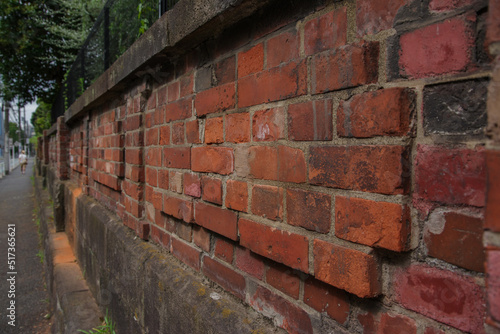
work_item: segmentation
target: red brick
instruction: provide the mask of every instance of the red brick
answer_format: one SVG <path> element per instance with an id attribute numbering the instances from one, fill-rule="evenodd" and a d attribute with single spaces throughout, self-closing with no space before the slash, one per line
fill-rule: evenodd
<path id="1" fill-rule="evenodd" d="M 195 203 L 195 217 L 196 223 L 207 229 L 215 232 L 232 240 L 237 240 L 238 236 L 237 223 L 237 216 L 235 212 L 202 203 Z"/>
<path id="2" fill-rule="evenodd" d="M 142 123 L 142 115 L 135 115 L 127 118 L 124 123 L 124 131 L 133 131 L 139 129 Z"/>
<path id="3" fill-rule="evenodd" d="M 205 128 L 205 143 L 208 144 L 220 143 L 224 142 L 224 124 L 223 117 L 217 117 L 213 118 L 206 119 Z"/>
<path id="4" fill-rule="evenodd" d="M 125 162 L 131 164 L 141 165 L 143 162 L 143 154 L 142 149 L 126 149 L 125 152 Z"/>
<path id="5" fill-rule="evenodd" d="M 225 199 L 225 205 L 229 208 L 235 210 L 244 212 L 248 212 L 248 187 L 246 182 L 233 180 L 228 180 L 226 186 L 226 191 L 227 191 Z"/>
<path id="6" fill-rule="evenodd" d="M 236 57 L 232 56 L 222 60 L 216 63 L 214 67 L 214 73 L 218 84 L 221 85 L 231 82 L 235 81 L 236 77 Z"/>
<path id="7" fill-rule="evenodd" d="M 322 233 L 327 233 L 330 231 L 331 219 L 331 196 L 326 194 L 295 189 L 289 189 L 287 192 L 287 223 L 291 225 L 298 226 L 314 231 Z"/>
<path id="8" fill-rule="evenodd" d="M 290 333 L 313 333 L 311 321 L 308 314 L 304 310 L 280 296 L 261 286 L 258 286 L 254 294 L 250 296 L 250 305 L 267 317 L 273 318 L 273 322 L 278 326 L 286 330 Z"/>
<path id="9" fill-rule="evenodd" d="M 263 260 L 260 256 L 253 253 L 249 250 L 241 247 L 236 247 L 235 265 L 239 269 L 253 276 L 262 281 L 264 274 L 264 264 Z"/>
<path id="10" fill-rule="evenodd" d="M 432 11 L 440 12 L 453 10 L 462 7 L 471 5 L 479 1 L 475 0 L 431 0 L 429 4 L 429 9 Z"/>
<path id="11" fill-rule="evenodd" d="M 191 169 L 191 147 L 184 147 L 168 148 L 168 147 L 163 149 L 163 166 L 170 168 Z"/>
<path id="12" fill-rule="evenodd" d="M 419 197 L 427 200 L 451 204 L 464 204 L 483 207 L 485 203 L 486 179 L 485 156 L 484 151 L 480 150 L 460 149 L 449 149 L 445 147 L 434 147 L 420 144 L 417 148 L 417 154 L 415 170 L 416 186 L 416 192 Z"/>
<path id="13" fill-rule="evenodd" d="M 231 114 L 226 116 L 225 122 L 226 142 L 238 143 L 249 142 L 251 134 L 250 123 L 250 117 L 249 113 L 238 113 L 236 114 Z"/>
<path id="14" fill-rule="evenodd" d="M 366 334 L 377 334 L 378 323 L 372 313 L 366 313 L 364 314 L 358 314 L 357 318 L 363 329 L 363 333 Z"/>
<path id="15" fill-rule="evenodd" d="M 184 194 L 198 198 L 201 197 L 201 184 L 199 176 L 196 174 L 189 173 L 185 173 L 184 176 Z"/>
<path id="16" fill-rule="evenodd" d="M 254 73 L 262 71 L 264 66 L 264 48 L 262 43 L 257 45 L 246 51 L 238 53 L 238 79 Z"/>
<path id="17" fill-rule="evenodd" d="M 281 100 L 306 94 L 307 90 L 307 70 L 305 61 L 299 62 L 291 62 L 282 66 L 273 68 L 269 70 L 247 76 L 239 80 L 238 87 L 238 103 L 239 107 L 246 107 L 274 101 Z"/>
<path id="18" fill-rule="evenodd" d="M 299 40 L 296 29 L 292 31 L 288 31 L 268 40 L 267 43 L 267 68 L 271 68 L 298 58 L 299 54 Z"/>
<path id="19" fill-rule="evenodd" d="M 336 216 L 335 225 L 335 235 L 340 238 L 374 247 L 378 247 L 400 252 L 407 250 L 409 246 L 411 223 L 410 211 L 407 207 L 395 203 L 379 202 L 357 198 L 352 198 L 337 196 L 335 202 L 335 212 Z"/>
<path id="20" fill-rule="evenodd" d="M 157 147 L 150 147 L 146 148 L 145 160 L 145 164 L 151 166 L 159 167 L 162 163 L 162 152 L 161 148 Z"/>
<path id="21" fill-rule="evenodd" d="M 165 194 L 163 200 L 163 207 L 162 211 L 168 215 L 175 217 L 175 218 L 184 220 L 186 222 L 193 222 L 193 202 L 179 198 L 169 196 L 169 195 Z"/>
<path id="22" fill-rule="evenodd" d="M 203 259 L 203 272 L 206 276 L 220 285 L 226 290 L 230 292 L 234 295 L 242 300 L 245 300 L 246 282 L 244 276 L 236 272 L 230 268 L 211 258 L 206 255 Z"/>
<path id="23" fill-rule="evenodd" d="M 374 34 L 393 27 L 394 19 L 400 8 L 409 2 L 406 0 L 394 0 L 382 1 L 360 0 L 357 2 L 356 19 L 358 36 L 360 37 L 366 34 Z"/>
<path id="24" fill-rule="evenodd" d="M 304 284 L 304 302 L 319 312 L 325 312 L 333 319 L 341 324 L 344 324 L 348 318 L 350 306 L 347 294 L 343 291 L 330 286 L 312 278 L 308 278 Z"/>
<path id="25" fill-rule="evenodd" d="M 415 320 L 412 319 L 405 316 L 399 315 L 392 315 L 387 313 L 383 313 L 381 317 L 379 328 L 379 332 L 386 334 L 400 334 L 398 333 L 417 334 L 417 328 Z"/>
<path id="26" fill-rule="evenodd" d="M 145 176 L 144 169 L 142 166 L 138 166 L 140 167 L 128 165 L 125 168 L 125 178 L 129 179 L 135 182 L 143 182 Z M 113 181 L 113 184 L 115 184 L 115 181 Z"/>
<path id="27" fill-rule="evenodd" d="M 245 247 L 258 254 L 303 272 L 307 273 L 309 264 L 308 259 L 308 253 L 309 243 L 307 238 L 303 236 L 283 230 L 244 219 L 239 219 L 240 244 Z"/>
<path id="28" fill-rule="evenodd" d="M 170 143 L 170 125 L 165 125 L 160 128 L 160 145 L 169 145 Z"/>
<path id="29" fill-rule="evenodd" d="M 434 268 L 424 265 L 413 265 L 397 273 L 394 277 L 395 293 L 396 300 L 404 307 L 446 324 L 467 332 L 478 333 L 483 333 L 484 305 L 484 293 L 482 288 L 476 284 L 473 278 L 445 270 Z"/>
<path id="30" fill-rule="evenodd" d="M 317 101 L 311 101 L 290 105 L 288 111 L 288 134 L 290 140 L 305 141 L 332 140 L 333 136 L 332 113 L 332 100 L 319 100 Z"/>
<path id="31" fill-rule="evenodd" d="M 186 122 L 186 137 L 187 143 L 192 144 L 197 144 L 201 143 L 200 136 L 199 125 L 199 121 L 197 120 L 194 120 Z"/>
<path id="32" fill-rule="evenodd" d="M 337 113 L 337 132 L 340 137 L 352 137 L 365 138 L 377 136 L 403 136 L 408 134 L 410 129 L 410 119 L 415 107 L 415 94 L 411 89 L 397 88 L 391 88 L 370 92 L 357 95 L 350 100 L 342 102 Z"/>
<path id="33" fill-rule="evenodd" d="M 154 145 L 158 145 L 159 141 L 159 129 L 157 128 L 152 128 L 154 129 L 150 129 L 146 130 L 145 141 L 145 142 L 147 146 Z"/>
<path id="34" fill-rule="evenodd" d="M 138 237 L 143 240 L 148 241 L 150 236 L 150 230 L 151 224 L 148 222 L 143 221 L 139 221 L 136 225 L 135 232 Z"/>
<path id="35" fill-rule="evenodd" d="M 487 277 L 487 289 L 488 311 L 488 315 L 496 321 L 500 323 L 500 249 L 496 248 L 492 248 L 487 250 L 487 261 L 486 265 Z"/>
<path id="36" fill-rule="evenodd" d="M 143 133 L 141 132 L 128 132 L 126 133 L 125 134 L 125 146 L 130 147 L 140 147 L 144 146 L 144 142 Z M 102 147 L 102 145 L 99 141 L 103 138 L 99 138 L 98 140 L 97 138 L 97 142 L 96 146 Z"/>
<path id="37" fill-rule="evenodd" d="M 306 182 L 306 165 L 305 160 L 304 153 L 301 149 L 297 149 L 285 146 L 279 146 L 278 149 L 279 168 L 278 179 L 280 181 L 288 182 L 301 183 Z"/>
<path id="38" fill-rule="evenodd" d="M 202 199 L 215 204 L 222 205 L 222 181 L 216 178 L 202 177 L 201 180 L 202 195 Z"/>
<path id="39" fill-rule="evenodd" d="M 167 104 L 165 111 L 165 122 L 170 123 L 168 122 L 179 120 L 190 118 L 192 115 L 192 98 L 184 98 L 186 99 L 179 100 L 173 103 Z"/>
<path id="40" fill-rule="evenodd" d="M 283 189 L 278 187 L 263 185 L 255 185 L 252 189 L 252 213 L 266 218 L 274 220 L 278 220 L 282 219 L 283 211 Z"/>
<path id="41" fill-rule="evenodd" d="M 193 94 L 194 90 L 194 85 L 193 74 L 189 75 L 188 75 L 181 77 L 180 82 L 180 97 L 182 98 L 187 96 Z"/>
<path id="42" fill-rule="evenodd" d="M 159 187 L 166 190 L 169 189 L 169 174 L 168 170 L 159 170 L 158 173 L 158 187 Z"/>
<path id="43" fill-rule="evenodd" d="M 471 28 L 476 17 L 457 17 L 443 22 L 434 24 L 405 34 L 400 37 L 399 66 L 400 75 L 410 78 L 419 78 L 444 74 L 463 72 L 471 65 L 474 52 L 475 31 Z"/>
<path id="44" fill-rule="evenodd" d="M 425 334 L 446 334 L 446 332 L 435 328 L 429 327 L 427 327 L 424 333 Z"/>
<path id="45" fill-rule="evenodd" d="M 312 89 L 312 93 L 316 94 L 343 89 L 376 82 L 378 77 L 378 68 L 379 46 L 378 42 L 364 42 L 357 44 L 344 46 L 331 51 L 319 54 L 313 57 L 311 66 L 313 79 L 311 83 Z"/>
<path id="46" fill-rule="evenodd" d="M 345 6 L 340 9 L 326 13 L 321 16 L 306 22 L 304 29 L 304 46 L 306 55 L 310 55 L 341 46 L 346 44 L 347 40 L 347 10 Z"/>
<path id="47" fill-rule="evenodd" d="M 214 255 L 228 263 L 232 263 L 233 259 L 234 249 L 234 245 L 230 242 L 226 241 L 226 240 L 221 238 L 217 238 L 215 244 L 215 250 Z"/>
<path id="48" fill-rule="evenodd" d="M 180 83 L 179 81 L 175 81 L 175 82 L 169 84 L 168 87 L 168 95 L 167 95 L 169 103 L 175 101 L 179 99 L 180 95 Z"/>
<path id="49" fill-rule="evenodd" d="M 438 209 L 431 214 L 428 221 L 424 239 L 428 250 L 428 255 L 438 258 L 464 268 L 480 272 L 484 272 L 485 253 L 483 247 L 483 219 L 469 215 L 465 213 L 450 211 L 443 211 Z"/>
<path id="50" fill-rule="evenodd" d="M 193 226 L 193 242 L 199 247 L 206 252 L 210 252 L 211 238 L 211 234 L 207 230 L 202 227 L 197 226 Z"/>
<path id="51" fill-rule="evenodd" d="M 276 149 L 272 147 L 262 146 L 254 146 L 249 148 L 248 153 L 248 166 L 250 175 L 255 178 L 269 180 L 278 180 L 278 153 Z"/>
<path id="52" fill-rule="evenodd" d="M 235 83 L 229 83 L 224 85 L 215 87 L 198 93 L 195 99 L 195 104 L 196 112 L 198 116 L 202 116 L 213 113 L 220 112 L 230 109 L 235 108 L 235 98 L 236 96 Z"/>
<path id="53" fill-rule="evenodd" d="M 342 189 L 348 189 L 388 194 L 397 194 L 406 193 L 408 186 L 407 172 L 406 170 L 409 166 L 404 165 L 404 161 L 407 161 L 405 148 L 401 146 L 328 146 L 324 147 L 310 147 L 309 172 L 309 182 L 313 184 Z"/>
<path id="54" fill-rule="evenodd" d="M 184 144 L 185 138 L 184 123 L 180 122 L 181 123 L 176 123 L 172 125 L 172 144 L 177 145 L 179 145 Z"/>
<path id="55" fill-rule="evenodd" d="M 300 278 L 294 273 L 292 269 L 284 266 L 275 264 L 267 269 L 266 273 L 266 282 L 270 285 L 282 292 L 296 299 L 300 298 L 299 297 L 300 287 Z"/>
<path id="56" fill-rule="evenodd" d="M 231 174 L 234 169 L 234 154 L 232 148 L 220 147 L 195 147 L 191 149 L 192 159 L 192 163 L 191 170 L 199 172 L 209 172 L 225 175 Z"/>
<path id="57" fill-rule="evenodd" d="M 193 225 L 191 224 L 187 224 L 181 221 L 176 221 L 174 222 L 175 226 L 175 233 L 182 239 L 188 242 L 192 242 L 193 229 Z"/>
<path id="58" fill-rule="evenodd" d="M 280 139 L 284 139 L 285 112 L 283 107 L 276 107 L 278 108 L 265 109 L 254 112 L 252 128 L 253 134 L 253 141 L 275 141 Z"/>
<path id="59" fill-rule="evenodd" d="M 314 243 L 314 272 L 316 278 L 326 283 L 338 288 L 354 294 L 361 298 L 374 297 L 380 294 L 379 270 L 377 260 L 373 255 L 364 253 L 356 250 L 332 244 L 315 238 Z"/>
<path id="60" fill-rule="evenodd" d="M 172 254 L 180 260 L 194 269 L 198 271 L 200 270 L 200 259 L 201 251 L 200 251 L 185 243 L 175 238 L 171 238 L 171 250 Z"/>
<path id="61" fill-rule="evenodd" d="M 485 228 L 489 229 L 496 232 L 500 232 L 500 206 L 497 204 L 500 203 L 500 151 L 487 150 L 486 153 L 487 175 L 487 192 L 485 220 Z"/>
<path id="62" fill-rule="evenodd" d="M 498 19 L 500 16 L 500 0 L 490 0 L 488 6 L 487 30 L 486 35 L 486 41 L 485 46 L 491 46 L 491 44 L 500 41 L 500 23 Z"/>

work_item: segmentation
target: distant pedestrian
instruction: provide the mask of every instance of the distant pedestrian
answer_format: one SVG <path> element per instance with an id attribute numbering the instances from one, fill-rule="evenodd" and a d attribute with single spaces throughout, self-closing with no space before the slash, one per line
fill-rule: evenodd
<path id="1" fill-rule="evenodd" d="M 25 175 L 26 167 L 28 163 L 27 157 L 24 150 L 22 150 L 20 155 L 19 156 L 19 161 L 21 168 L 21 173 Z"/>

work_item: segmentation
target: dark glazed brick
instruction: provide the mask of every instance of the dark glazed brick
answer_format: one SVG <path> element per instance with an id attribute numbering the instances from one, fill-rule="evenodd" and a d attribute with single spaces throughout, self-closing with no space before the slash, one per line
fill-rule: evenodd
<path id="1" fill-rule="evenodd" d="M 425 134 L 460 135 L 476 135 L 483 134 L 487 121 L 486 105 L 487 89 L 489 80 L 473 80 L 449 84 L 444 84 L 427 87 L 424 90 L 424 103 L 423 110 Z"/>

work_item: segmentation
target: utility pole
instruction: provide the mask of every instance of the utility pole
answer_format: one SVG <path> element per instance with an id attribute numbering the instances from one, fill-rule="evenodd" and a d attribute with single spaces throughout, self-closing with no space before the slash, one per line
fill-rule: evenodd
<path id="1" fill-rule="evenodd" d="M 8 137 L 9 131 L 9 110 L 10 106 L 9 102 L 5 102 L 2 104 L 2 108 L 4 108 L 5 112 L 5 118 L 4 127 L 5 131 L 4 136 L 4 144 L 5 148 L 4 153 L 5 171 L 6 175 L 10 173 L 10 154 L 9 135 Z"/>

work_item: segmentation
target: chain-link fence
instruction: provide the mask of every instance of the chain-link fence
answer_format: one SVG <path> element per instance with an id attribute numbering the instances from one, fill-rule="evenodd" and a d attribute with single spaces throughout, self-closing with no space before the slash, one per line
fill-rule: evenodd
<path id="1" fill-rule="evenodd" d="M 88 36 L 81 48 L 73 64 L 66 75 L 60 91 L 56 98 L 52 107 L 52 122 L 56 121 L 57 117 L 62 116 L 67 109 L 114 61 L 128 49 L 139 36 L 143 33 L 165 12 L 174 6 L 180 0 L 108 0 L 104 6 Z"/>

